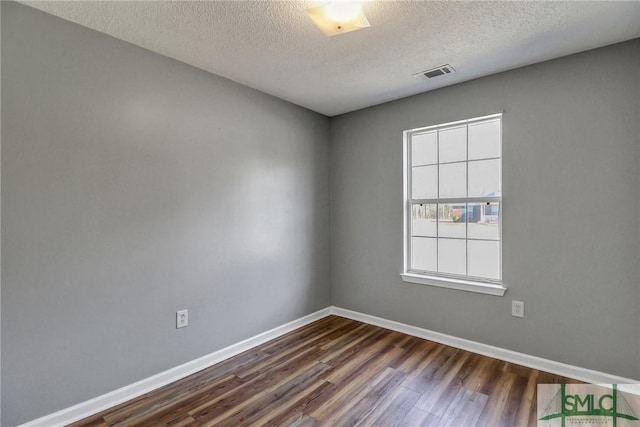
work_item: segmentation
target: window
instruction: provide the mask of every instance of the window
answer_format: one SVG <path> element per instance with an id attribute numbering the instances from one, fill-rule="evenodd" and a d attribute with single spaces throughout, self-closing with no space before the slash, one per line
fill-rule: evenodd
<path id="1" fill-rule="evenodd" d="M 406 281 L 498 295 L 503 296 L 501 256 L 501 150 L 502 114 L 488 116 L 412 130 L 404 132 L 405 267 L 401 277 Z"/>

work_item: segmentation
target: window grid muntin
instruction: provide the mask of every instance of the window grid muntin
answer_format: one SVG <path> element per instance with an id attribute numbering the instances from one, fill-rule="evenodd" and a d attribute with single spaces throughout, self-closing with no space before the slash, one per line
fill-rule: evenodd
<path id="1" fill-rule="evenodd" d="M 406 221 L 408 234 L 407 245 L 406 272 L 440 276 L 456 279 L 471 279 L 475 281 L 490 283 L 502 283 L 502 161 L 502 113 L 499 114 L 421 128 L 405 132 L 407 148 L 406 158 L 408 167 L 407 180 L 407 197 L 406 201 L 408 205 Z M 465 205 L 465 238 L 459 238 L 445 237 L 449 239 L 453 239 L 469 241 L 480 241 L 497 242 L 499 246 L 498 267 L 499 279 L 473 276 L 469 276 L 468 242 L 465 246 L 465 275 L 445 273 L 438 271 L 423 271 L 412 268 L 412 238 L 431 238 L 436 239 L 436 266 L 438 270 L 440 263 L 439 257 L 440 223 L 438 205 L 456 203 Z M 452 198 L 440 199 L 440 164 L 466 163 L 466 194 L 469 195 L 469 162 L 476 162 L 485 160 L 500 160 L 498 175 L 499 196 Z M 499 207 L 498 222 L 498 239 L 481 239 L 468 237 L 468 207 L 469 203 L 498 203 Z M 469 125 L 488 123 L 498 120 L 500 129 L 499 134 L 499 157 L 493 157 L 469 159 Z M 466 160 L 440 163 L 440 131 L 459 127 L 466 126 Z M 412 182 L 413 168 L 437 165 L 437 199 L 413 199 Z M 436 237 L 413 236 L 413 223 L 412 218 L 413 206 L 417 204 L 436 204 Z M 411 159 L 413 148 L 412 141 L 414 136 L 429 133 L 435 131 L 437 137 L 436 141 L 437 163 L 422 164 L 414 166 Z"/>
<path id="2" fill-rule="evenodd" d="M 465 274 L 468 278 L 469 274 L 469 255 L 468 232 L 469 208 L 469 204 L 465 203 Z M 469 128 L 468 124 L 465 125 L 466 137 L 465 167 L 466 169 L 466 191 L 465 196 L 468 197 L 469 195 L 469 132 Z"/>
<path id="3" fill-rule="evenodd" d="M 439 238 L 440 232 L 439 209 L 436 203 L 436 210 L 435 214 L 436 222 L 436 271 L 440 270 L 439 269 L 440 261 L 440 257 Z M 436 131 L 436 143 L 437 151 L 436 149 L 437 157 L 437 177 L 438 181 L 437 190 L 437 198 L 440 199 L 440 167 L 441 165 L 439 161 L 440 159 L 440 131 L 439 127 Z"/>

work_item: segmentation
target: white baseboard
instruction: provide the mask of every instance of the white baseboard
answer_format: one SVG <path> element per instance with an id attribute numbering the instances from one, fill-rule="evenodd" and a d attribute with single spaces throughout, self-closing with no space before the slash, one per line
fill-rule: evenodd
<path id="1" fill-rule="evenodd" d="M 505 361 L 594 384 L 626 384 L 639 383 L 640 381 L 621 377 L 570 365 L 456 337 L 374 316 L 337 307 L 331 306 L 265 332 L 217 351 L 103 395 L 23 424 L 17 427 L 56 427 L 66 425 L 90 416 L 132 399 L 190 375 L 296 329 L 332 314 L 407 334 Z"/>
<path id="2" fill-rule="evenodd" d="M 329 315 L 331 311 L 330 308 L 325 308 L 227 347 L 137 382 L 81 403 L 20 425 L 19 427 L 56 427 L 66 425 L 90 416 L 181 379 L 243 352 Z"/>
<path id="3" fill-rule="evenodd" d="M 441 333 L 405 324 L 370 315 L 337 307 L 330 307 L 332 314 L 407 334 L 472 352 L 535 369 L 567 377 L 594 384 L 624 384 L 639 383 L 640 381 L 591 370 L 505 349 L 464 339 Z"/>

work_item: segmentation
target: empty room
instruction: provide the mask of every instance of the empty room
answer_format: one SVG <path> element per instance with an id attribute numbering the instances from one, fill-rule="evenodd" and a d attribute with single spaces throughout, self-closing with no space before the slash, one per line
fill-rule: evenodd
<path id="1" fill-rule="evenodd" d="M 0 427 L 211 426 L 370 426 L 491 427 L 640 426 L 640 1 L 264 1 L 1 1 L 1 138 Z"/>

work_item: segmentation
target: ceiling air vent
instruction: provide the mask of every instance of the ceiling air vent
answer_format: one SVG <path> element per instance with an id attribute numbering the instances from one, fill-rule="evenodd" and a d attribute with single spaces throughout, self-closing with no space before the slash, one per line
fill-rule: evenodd
<path id="1" fill-rule="evenodd" d="M 451 74 L 456 72 L 451 65 L 447 64 L 442 66 L 432 69 L 424 71 L 414 74 L 415 77 L 425 80 L 440 76 L 447 74 Z"/>

